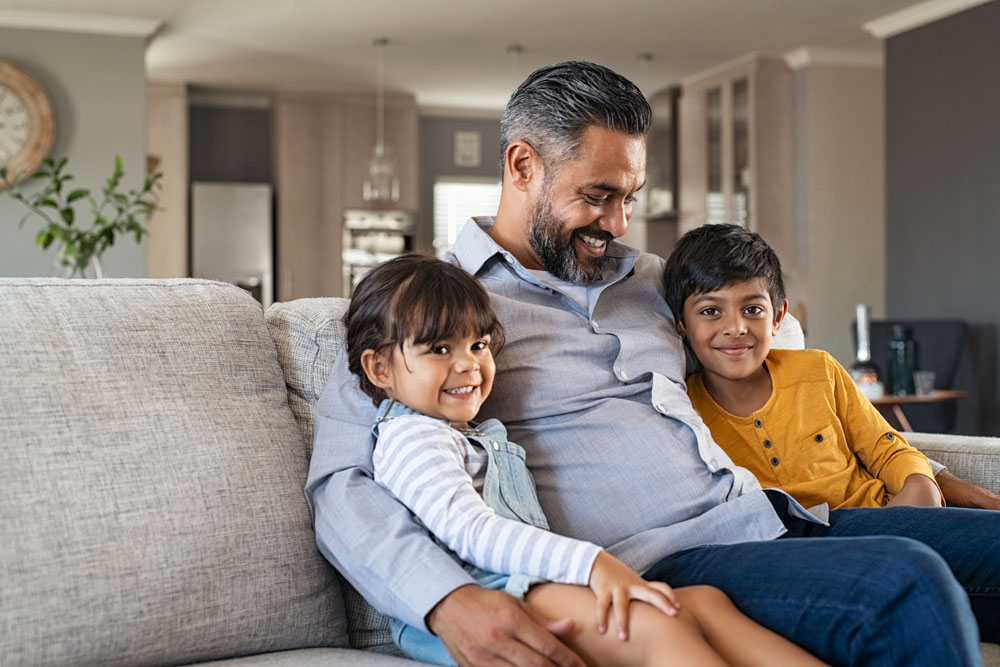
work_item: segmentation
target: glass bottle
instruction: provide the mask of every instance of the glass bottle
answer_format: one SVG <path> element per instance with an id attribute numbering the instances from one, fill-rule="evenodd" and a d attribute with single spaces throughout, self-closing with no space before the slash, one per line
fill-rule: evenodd
<path id="1" fill-rule="evenodd" d="M 906 395 L 915 393 L 913 374 L 917 367 L 917 351 L 916 344 L 912 337 L 912 330 L 902 325 L 894 325 L 892 331 L 892 338 L 888 343 L 887 374 L 888 388 L 893 395 Z"/>
<path id="2" fill-rule="evenodd" d="M 864 304 L 857 304 L 856 309 L 856 339 L 857 343 L 855 360 L 849 369 L 849 373 L 864 395 L 869 398 L 878 398 L 884 395 L 884 387 L 881 381 L 878 369 L 871 360 L 870 343 L 870 320 L 868 307 Z"/>

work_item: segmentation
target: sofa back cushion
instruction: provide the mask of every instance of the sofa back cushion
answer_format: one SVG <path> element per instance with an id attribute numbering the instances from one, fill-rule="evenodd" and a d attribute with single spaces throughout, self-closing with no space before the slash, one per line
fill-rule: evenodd
<path id="1" fill-rule="evenodd" d="M 342 319 L 349 305 L 349 299 L 332 297 L 301 299 L 272 305 L 265 314 L 267 325 L 277 348 L 279 361 L 283 369 L 288 389 L 289 403 L 298 422 L 301 434 L 311 452 L 314 424 L 313 409 L 328 380 L 334 362 L 344 343 L 345 329 Z M 343 585 L 351 646 L 383 652 L 400 654 L 391 639 L 388 618 L 374 609 L 358 592 L 345 581 Z"/>
<path id="2" fill-rule="evenodd" d="M 60 281 L 47 279 L 0 279 L 0 383 L 0 581 L 0 662 L 19 665 L 167 665 L 311 646 L 344 646 L 347 642 L 342 599 L 335 573 L 318 552 L 303 492 L 309 457 L 288 404 L 283 377 L 259 304 L 236 286 L 197 280 Z"/>

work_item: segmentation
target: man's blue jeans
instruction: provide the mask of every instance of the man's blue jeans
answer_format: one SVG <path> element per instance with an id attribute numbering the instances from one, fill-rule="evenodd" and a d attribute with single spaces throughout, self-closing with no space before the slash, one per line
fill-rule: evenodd
<path id="1" fill-rule="evenodd" d="M 977 620 L 984 641 L 1000 641 L 1000 512 L 954 508 L 875 508 L 834 510 L 828 528 L 786 515 L 783 496 L 768 492 L 790 533 L 779 540 L 688 549 L 663 559 L 644 575 L 647 579 L 663 581 L 675 587 L 698 584 L 711 584 L 725 591 L 739 608 L 762 624 L 802 646 L 821 659 L 834 664 L 899 666 L 981 665 Z"/>

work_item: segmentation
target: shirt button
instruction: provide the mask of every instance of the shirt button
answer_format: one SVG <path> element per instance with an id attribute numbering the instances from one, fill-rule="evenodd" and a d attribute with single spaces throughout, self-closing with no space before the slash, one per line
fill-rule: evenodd
<path id="1" fill-rule="evenodd" d="M 772 466 L 776 466 L 780 464 L 779 458 L 775 456 L 770 459 L 770 462 Z"/>
<path id="2" fill-rule="evenodd" d="M 769 440 L 764 440 L 763 445 L 766 448 L 770 448 L 772 445 L 771 441 Z"/>
<path id="3" fill-rule="evenodd" d="M 507 262 L 512 264 L 514 262 L 514 258 L 510 255 L 505 255 L 505 258 Z"/>
<path id="4" fill-rule="evenodd" d="M 664 413 L 665 411 L 664 407 L 660 404 L 654 404 L 654 409 L 659 412 Z"/>
<path id="5" fill-rule="evenodd" d="M 628 379 L 627 373 L 623 370 L 619 370 L 619 376 L 623 381 Z"/>
<path id="6" fill-rule="evenodd" d="M 592 328 L 596 330 L 598 328 L 598 324 L 596 320 L 591 320 L 591 324 Z"/>
<path id="7" fill-rule="evenodd" d="M 755 427 L 760 428 L 761 428 L 763 424 L 762 420 L 758 419 L 757 418 L 754 422 Z"/>
<path id="8" fill-rule="evenodd" d="M 822 442 L 823 440 L 823 435 L 821 434 L 817 434 L 814 439 L 815 439 L 816 442 Z"/>
<path id="9" fill-rule="evenodd" d="M 496 441 L 490 440 L 491 444 L 494 450 L 499 450 L 499 445 Z"/>

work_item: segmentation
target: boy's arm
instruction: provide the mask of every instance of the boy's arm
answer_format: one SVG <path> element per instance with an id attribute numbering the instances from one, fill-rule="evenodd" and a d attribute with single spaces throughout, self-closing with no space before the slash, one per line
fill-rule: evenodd
<path id="1" fill-rule="evenodd" d="M 914 473 L 907 477 L 902 488 L 885 506 L 927 506 L 932 507 L 943 506 L 942 493 L 933 479 L 919 473 Z"/>
<path id="2" fill-rule="evenodd" d="M 930 504 L 939 506 L 941 496 L 932 468 L 923 454 L 908 444 L 905 440 L 885 419 L 857 387 L 845 369 L 831 357 L 827 357 L 832 371 L 837 412 L 848 439 L 849 446 L 870 473 L 885 483 L 887 491 L 894 496 L 904 493 L 903 497 L 898 504 Z M 909 479 L 918 474 L 937 489 L 936 500 L 922 479 Z M 904 490 L 908 482 L 910 486 Z"/>

